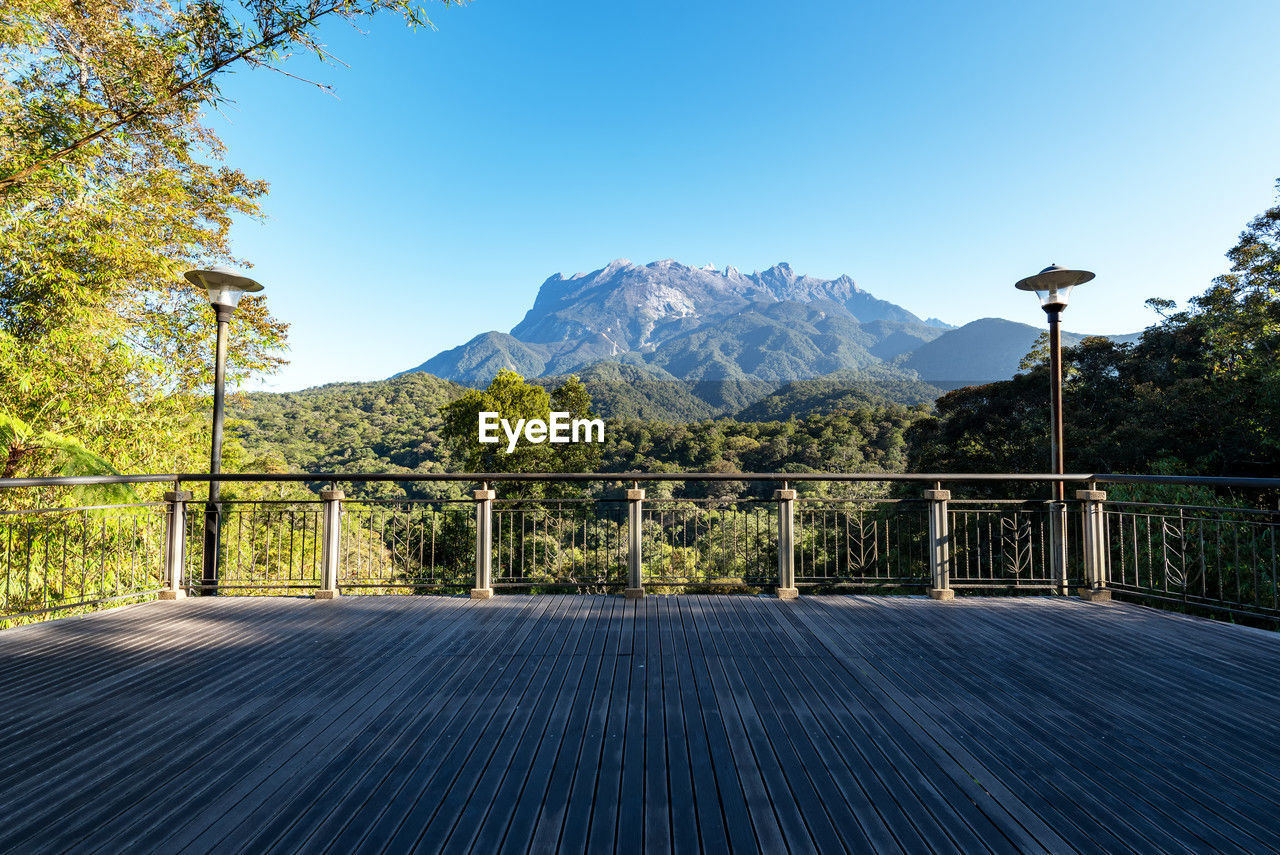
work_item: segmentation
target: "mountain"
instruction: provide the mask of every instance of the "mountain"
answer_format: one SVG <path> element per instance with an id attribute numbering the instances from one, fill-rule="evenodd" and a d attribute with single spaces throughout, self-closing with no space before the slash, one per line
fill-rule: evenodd
<path id="1" fill-rule="evenodd" d="M 997 318 L 984 318 L 955 328 L 935 318 L 923 320 L 904 308 L 865 292 L 846 274 L 830 280 L 796 273 L 786 262 L 747 275 L 734 268 L 690 267 L 668 259 L 641 266 L 621 258 L 594 272 L 551 276 L 541 286 L 531 308 L 509 334 L 490 330 L 403 373 L 425 372 L 470 386 L 484 387 L 500 369 L 509 368 L 526 377 L 553 379 L 572 373 L 592 373 L 589 385 L 605 413 L 660 418 L 699 418 L 738 411 L 788 383 L 822 377 L 843 376 L 845 380 L 876 368 L 884 371 L 878 388 L 895 390 L 897 403 L 913 403 L 923 387 L 947 389 L 1010 378 L 1043 329 Z M 1064 333 L 1064 344 L 1076 344 L 1083 336 Z"/>
<path id="2" fill-rule="evenodd" d="M 499 371 L 505 369 L 515 370 L 525 376 L 540 374 L 547 363 L 548 351 L 544 346 L 526 344 L 511 335 L 494 331 L 481 334 L 466 344 L 441 353 L 409 372 L 398 375 L 420 372 L 465 383 L 478 378 L 491 378 Z"/>
<path id="3" fill-rule="evenodd" d="M 645 352 L 660 343 L 712 321 L 723 320 L 757 303 L 833 301 L 845 307 L 850 315 L 863 322 L 886 319 L 924 324 L 917 316 L 889 302 L 876 299 L 860 289 L 848 275 L 829 280 L 796 274 L 786 262 L 745 276 L 732 266 L 723 269 L 689 267 L 669 259 L 640 266 L 621 258 L 599 270 L 566 278 L 557 273 L 543 283 L 532 307 L 510 335 L 527 342 L 567 342 L 596 336 L 613 346 L 615 355 L 631 351 Z"/>
<path id="4" fill-rule="evenodd" d="M 659 369 L 601 361 L 576 372 L 591 396 L 593 412 L 605 418 L 635 418 L 655 421 L 690 422 L 713 418 L 721 414 L 724 408 L 711 404 L 697 394 L 698 384 L 679 380 Z M 547 375 L 531 381 L 550 389 L 556 388 L 567 375 Z M 773 388 L 767 385 L 758 391 L 760 396 Z"/>
<path id="5" fill-rule="evenodd" d="M 926 322 L 901 307 L 866 293 L 847 275 L 828 280 L 796 273 L 786 262 L 746 275 L 734 268 L 690 267 L 668 259 L 639 266 L 622 258 L 592 273 L 556 274 L 544 281 L 529 312 L 509 333 L 488 331 L 413 368 L 476 387 L 485 385 L 499 369 L 510 368 L 526 376 L 558 376 L 604 362 L 648 367 L 681 381 L 722 385 L 716 407 L 733 403 L 733 387 L 745 384 L 753 390 L 841 370 L 867 368 L 911 350 L 947 331 L 939 321 Z"/>
<path id="6" fill-rule="evenodd" d="M 1020 361 L 1033 347 L 1044 328 L 997 318 L 983 318 L 948 331 L 915 349 L 897 364 L 913 372 L 925 381 L 945 390 L 1009 379 L 1017 372 Z M 1063 346 L 1076 345 L 1086 336 L 1063 332 L 1062 337 Z"/>

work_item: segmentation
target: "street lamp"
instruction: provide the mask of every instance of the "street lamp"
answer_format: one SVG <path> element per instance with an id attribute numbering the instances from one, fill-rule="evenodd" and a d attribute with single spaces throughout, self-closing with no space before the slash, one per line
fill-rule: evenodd
<path id="1" fill-rule="evenodd" d="M 226 267 L 216 266 L 209 269 L 187 271 L 184 275 L 189 282 L 205 290 L 216 316 L 217 330 L 215 373 L 215 388 L 210 469 L 211 477 L 220 474 L 223 428 L 228 325 L 243 295 L 264 290 L 261 284 Z M 220 512 L 220 482 L 211 478 L 206 508 L 203 565 L 202 593 L 215 593 L 218 580 L 221 517 Z"/>
<path id="2" fill-rule="evenodd" d="M 1015 286 L 1019 290 L 1036 292 L 1049 322 L 1051 405 L 1051 467 L 1054 474 L 1064 474 L 1064 445 L 1060 314 L 1065 309 L 1072 288 L 1095 278 L 1095 274 L 1089 271 L 1067 269 L 1052 264 L 1037 274 L 1018 281 Z M 1055 502 L 1063 502 L 1065 494 L 1064 483 L 1059 481 L 1054 483 L 1053 494 Z"/>

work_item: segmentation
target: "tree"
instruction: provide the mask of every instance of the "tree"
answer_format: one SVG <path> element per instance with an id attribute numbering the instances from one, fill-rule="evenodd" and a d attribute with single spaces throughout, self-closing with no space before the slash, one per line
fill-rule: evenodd
<path id="1" fill-rule="evenodd" d="M 10 471 L 46 472 L 57 452 L 29 438 L 56 435 L 77 441 L 121 470 L 185 468 L 197 461 L 206 425 L 199 403 L 210 385 L 213 318 L 202 296 L 180 278 L 183 269 L 231 260 L 227 235 L 234 215 L 255 215 L 267 185 L 222 164 L 223 144 L 201 121 L 201 112 L 221 102 L 217 77 L 237 64 L 276 68 L 292 48 L 323 52 L 315 38 L 316 25 L 328 15 L 348 19 L 386 9 L 401 11 L 412 24 L 426 21 L 418 10 L 399 0 L 253 0 L 243 5 L 206 0 L 176 7 L 157 0 L 13 0 L 0 7 L 0 411 L 29 429 L 10 433 L 0 452 Z M 271 317 L 262 298 L 246 298 L 232 326 L 230 382 L 280 365 L 287 326 Z"/>
<path id="2" fill-rule="evenodd" d="M 479 441 L 479 416 L 481 412 L 498 413 L 514 430 L 520 420 L 549 420 L 553 402 L 557 411 L 569 413 L 569 419 L 593 419 L 589 394 L 576 376 L 571 375 L 550 394 L 542 387 L 526 382 L 516 371 L 504 370 L 498 373 L 485 390 L 470 390 L 454 401 L 440 408 L 445 421 L 441 435 L 451 444 L 469 472 L 572 472 L 591 471 L 598 467 L 601 454 L 601 443 L 533 443 L 521 436 L 513 450 L 508 451 L 508 441 L 502 431 L 498 430 L 499 442 L 486 444 Z"/>
<path id="3" fill-rule="evenodd" d="M 430 24 L 419 6 L 404 0 L 250 0 L 240 3 L 206 0 L 175 7 L 157 0 L 9 0 L 0 16 L 0 45 L 3 49 L 5 125 L 6 153 L 0 173 L 0 194 L 36 183 L 59 182 L 62 171 L 91 159 L 136 161 L 148 156 L 164 160 L 167 141 L 188 128 L 201 108 L 221 102 L 218 76 L 238 64 L 277 69 L 294 49 L 329 56 L 316 38 L 317 27 L 326 16 L 351 20 L 386 10 L 398 11 L 411 25 Z"/>

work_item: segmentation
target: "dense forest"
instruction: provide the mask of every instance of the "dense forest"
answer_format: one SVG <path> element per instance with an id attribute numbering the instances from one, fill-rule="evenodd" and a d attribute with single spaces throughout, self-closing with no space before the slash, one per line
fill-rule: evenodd
<path id="1" fill-rule="evenodd" d="M 297 393 L 249 395 L 237 408 L 230 428 L 237 440 L 236 459 L 245 470 L 270 471 L 432 473 L 478 468 L 489 471 L 581 470 L 575 463 L 548 458 L 501 460 L 482 466 L 466 467 L 468 448 L 474 446 L 475 420 L 472 415 L 454 431 L 455 441 L 450 443 L 444 410 L 469 392 L 459 385 L 420 372 L 377 383 L 330 385 Z M 809 413 L 775 421 L 745 421 L 728 417 L 689 422 L 672 422 L 632 418 L 609 419 L 598 460 L 599 471 L 706 471 L 710 472 L 901 471 L 907 463 L 906 431 L 928 414 L 928 407 L 884 403 L 864 403 L 853 409 Z M 403 491 L 384 485 L 356 488 L 361 494 L 396 495 Z M 439 495 L 439 489 L 409 487 L 402 493 Z M 527 388 L 541 391 L 541 387 L 519 381 Z"/>

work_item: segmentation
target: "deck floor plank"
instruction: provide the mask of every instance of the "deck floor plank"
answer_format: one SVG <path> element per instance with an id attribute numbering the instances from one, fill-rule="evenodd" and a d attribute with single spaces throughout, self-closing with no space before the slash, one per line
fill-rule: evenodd
<path id="1" fill-rule="evenodd" d="M 425 821 L 431 817 L 436 804 L 421 797 L 438 776 L 453 776 L 480 743 L 487 743 L 491 737 L 488 723 L 508 712 L 524 686 L 520 666 L 528 656 L 526 643 L 545 629 L 539 622 L 554 603 L 554 598 L 535 598 L 533 605 L 520 604 L 529 613 L 504 635 L 478 673 L 468 679 L 449 682 L 453 697 L 444 704 L 455 711 L 429 738 L 415 738 L 407 747 L 395 772 L 380 783 L 384 792 L 391 792 L 390 799 L 371 797 L 370 801 L 381 803 L 380 814 L 372 825 L 359 821 L 358 811 L 347 817 L 346 828 L 331 841 L 335 851 L 382 851 L 397 841 L 408 851 Z M 489 600 L 485 608 L 503 609 L 505 605 Z M 312 835 L 319 845 L 325 835 Z"/>
<path id="2" fill-rule="evenodd" d="M 546 757 L 551 757 L 563 736 L 573 697 L 582 680 L 587 658 L 577 652 L 587 626 L 586 615 L 599 606 L 599 602 L 567 598 L 571 606 L 567 636 L 557 667 L 561 674 L 553 692 L 544 696 L 543 704 L 530 715 L 524 732 L 486 815 L 450 845 L 450 850 L 489 853 L 497 851 L 520 804 L 526 800 L 531 805 L 540 804 L 541 796 L 528 792 L 531 780 L 540 780 L 549 768 Z M 544 753 L 544 745 L 550 749 Z"/>
<path id="3" fill-rule="evenodd" d="M 1280 635 L 1116 603 L 1102 606 L 1059 597 L 963 598 L 947 604 L 906 597 L 803 597 L 797 601 L 706 595 L 644 598 L 505 595 L 483 603 L 454 597 L 347 597 L 324 603 L 299 598 L 223 597 L 137 605 L 0 632 L 0 737 L 7 749 L 0 758 L 0 852 L 309 852 L 746 852 L 1259 852 L 1280 850 Z"/>
<path id="4" fill-rule="evenodd" d="M 1072 816 L 1063 816 L 1054 826 L 1065 835 L 1075 833 L 1076 827 L 1089 822 L 1090 827 L 1080 827 L 1074 843 L 1082 847 L 1087 840 L 1099 844 L 1118 830 L 1129 830 L 1119 841 L 1142 850 L 1179 851 L 1179 842 L 1149 810 L 1131 810 L 1138 805 L 1124 803 L 1136 794 L 1118 786 L 1112 790 L 1113 799 L 1098 798 L 1101 789 L 1091 777 L 1099 772 L 1072 751 L 1066 758 L 1050 747 L 1054 737 L 1064 733 L 1055 727 L 1045 740 L 1048 721 L 1045 702 L 1036 704 L 1035 715 L 1041 724 L 1024 730 L 1010 726 L 1012 717 L 1025 702 L 1005 691 L 1003 669 L 992 668 L 981 683 L 966 687 L 954 686 L 956 671 L 965 667 L 959 661 L 949 661 L 940 669 L 932 656 L 908 661 L 889 655 L 875 662 L 876 674 L 903 695 L 910 695 L 914 685 L 929 685 L 932 691 L 913 694 L 912 701 L 923 714 L 928 728 L 949 728 L 978 738 L 971 740 L 971 748 L 987 768 L 999 769 L 1000 777 L 1034 798 L 1028 781 L 1039 781 L 1040 812 L 1066 805 L 1074 807 Z M 853 627 L 840 637 L 852 649 L 866 646 Z M 1005 704 L 1011 711 L 997 718 L 980 714 L 982 710 Z M 1078 734 L 1071 734 L 1068 743 L 1073 750 L 1081 742 Z M 894 666 L 909 661 L 911 671 L 895 671 Z M 999 752 L 998 747 L 1017 746 L 1017 752 Z"/>
<path id="5" fill-rule="evenodd" d="M 592 722 L 598 711 L 598 699 L 604 686 L 611 684 L 614 660 L 604 655 L 614 620 L 625 604 L 616 598 L 610 598 L 597 616 L 590 632 L 590 646 L 586 652 L 591 680 L 584 681 L 575 697 L 567 733 L 557 753 L 528 837 L 536 851 L 550 852 L 558 850 L 573 799 L 575 782 L 582 789 L 581 779 L 594 774 L 595 762 L 590 750 L 597 745 L 599 737 L 592 737 Z M 503 848 L 510 851 L 523 851 L 521 837 L 508 833 Z M 584 805 L 588 819 L 591 806 Z M 577 810 L 575 819 L 582 813 Z"/>

